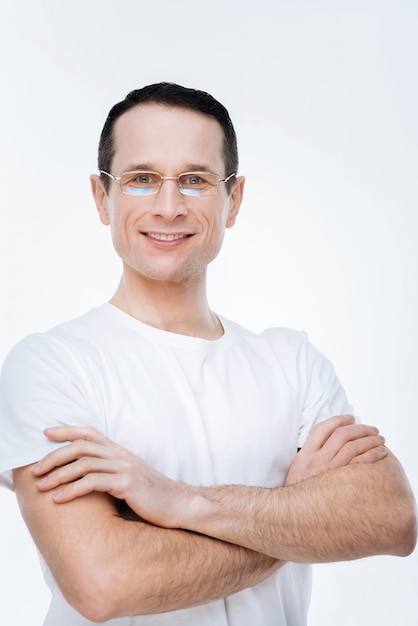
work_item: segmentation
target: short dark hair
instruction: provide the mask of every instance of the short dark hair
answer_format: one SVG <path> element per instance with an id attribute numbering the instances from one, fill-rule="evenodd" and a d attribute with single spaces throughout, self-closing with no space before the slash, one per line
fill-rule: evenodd
<path id="1" fill-rule="evenodd" d="M 224 134 L 223 153 L 225 168 L 225 177 L 238 171 L 238 155 L 236 134 L 227 109 L 208 93 L 167 82 L 162 82 L 131 91 L 122 101 L 114 105 L 109 113 L 100 136 L 98 155 L 98 165 L 99 171 L 103 170 L 109 172 L 115 151 L 113 132 L 115 123 L 119 117 L 132 108 L 138 105 L 152 103 L 161 104 L 173 107 L 179 107 L 193 110 L 213 118 L 220 124 Z M 102 174 L 102 180 L 107 192 L 111 180 Z M 233 185 L 234 177 L 227 184 L 228 192 Z"/>

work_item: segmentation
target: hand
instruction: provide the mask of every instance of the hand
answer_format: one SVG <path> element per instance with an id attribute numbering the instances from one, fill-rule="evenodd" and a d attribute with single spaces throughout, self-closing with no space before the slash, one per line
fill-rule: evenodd
<path id="1" fill-rule="evenodd" d="M 32 467 L 32 473 L 37 479 L 37 486 L 40 491 L 54 490 L 52 497 L 57 504 L 68 502 L 94 491 L 105 492 L 118 499 L 126 502 L 131 509 L 139 516 L 155 525 L 171 528 L 178 527 L 176 520 L 176 511 L 180 511 L 187 491 L 193 490 L 183 483 L 168 478 L 150 466 L 127 449 L 109 439 L 93 428 L 87 427 L 61 426 L 45 430 L 46 437 L 54 441 L 69 441 L 70 443 L 50 453 Z"/>
<path id="2" fill-rule="evenodd" d="M 316 425 L 309 434 L 305 444 L 292 461 L 286 480 L 285 486 L 291 485 L 324 472 L 351 464 L 358 463 L 373 463 L 384 458 L 388 452 L 384 445 L 385 441 L 383 437 L 379 435 L 378 429 L 374 427 L 355 423 L 355 417 L 348 415 L 332 417 Z"/>

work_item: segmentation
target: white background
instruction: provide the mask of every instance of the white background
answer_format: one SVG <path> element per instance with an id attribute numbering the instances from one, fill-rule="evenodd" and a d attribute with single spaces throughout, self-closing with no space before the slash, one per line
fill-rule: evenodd
<path id="1" fill-rule="evenodd" d="M 418 246 L 418 132 L 417 117 L 418 3 L 414 0 L 272 0 L 147 2 L 140 0 L 0 0 L 1 97 L 0 102 L 1 177 L 0 276 L 0 362 L 13 344 L 28 333 L 46 329 L 110 298 L 120 271 L 106 228 L 99 224 L 89 190 L 88 175 L 95 170 L 97 140 L 108 110 L 130 90 L 163 79 L 206 90 L 227 105 L 237 130 L 241 157 L 240 173 L 247 175 L 247 195 L 237 225 L 227 236 L 224 251 L 210 272 L 210 291 L 212 308 L 258 331 L 273 324 L 307 330 L 312 341 L 332 359 L 357 413 L 364 421 L 378 425 L 418 491 L 417 424 L 418 334 L 417 324 Z M 357 562 L 316 567 L 310 626 L 416 625 L 418 621 L 418 559 L 416 554 L 406 559 L 378 557 Z M 35 554 L 10 491 L 0 490 L 0 623 L 9 626 L 40 626 L 48 601 Z"/>

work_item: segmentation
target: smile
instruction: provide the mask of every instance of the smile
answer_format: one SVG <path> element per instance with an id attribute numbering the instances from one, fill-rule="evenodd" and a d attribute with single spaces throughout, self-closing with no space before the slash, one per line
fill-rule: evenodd
<path id="1" fill-rule="evenodd" d="M 186 234 L 169 234 L 147 233 L 142 233 L 146 236 L 160 241 L 174 241 L 183 239 L 191 236 L 192 235 Z"/>

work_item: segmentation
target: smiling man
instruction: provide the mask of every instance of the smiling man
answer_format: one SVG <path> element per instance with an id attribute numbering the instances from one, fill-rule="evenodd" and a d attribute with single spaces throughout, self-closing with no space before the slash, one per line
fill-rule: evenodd
<path id="1" fill-rule="evenodd" d="M 114 136 L 114 155 L 111 162 L 99 163 L 101 177 L 92 175 L 92 189 L 102 223 L 110 224 L 114 246 L 123 263 L 123 279 L 111 303 L 142 321 L 175 332 L 191 335 L 189 306 L 193 307 L 193 322 L 198 336 L 209 339 L 221 335 L 219 321 L 209 309 L 206 297 L 205 281 L 207 265 L 216 257 L 222 244 L 225 228 L 233 226 L 241 202 L 244 179 L 228 171 L 226 181 L 224 157 L 224 133 L 216 119 L 187 108 L 148 103 L 130 109 L 115 121 Z M 132 298 L 132 293 L 137 293 L 151 289 L 151 297 Z M 179 294 L 179 285 L 185 288 L 186 301 Z M 173 314 L 179 307 L 178 326 L 174 326 L 176 318 Z M 124 173 L 117 177 L 106 171 L 111 166 L 113 172 Z"/>
<path id="2" fill-rule="evenodd" d="M 226 109 L 209 94 L 163 82 L 134 91 L 111 109 L 99 143 L 99 171 L 90 180 L 101 222 L 110 227 L 114 247 L 122 262 L 122 278 L 111 301 L 42 335 L 31 335 L 15 346 L 4 364 L 0 382 L 0 469 L 3 483 L 16 491 L 22 514 L 44 561 L 53 599 L 44 626 L 83 626 L 104 621 L 115 625 L 300 626 L 306 624 L 311 582 L 310 563 L 352 559 L 377 554 L 407 555 L 415 548 L 416 526 L 414 499 L 402 469 L 375 428 L 357 423 L 332 366 L 299 332 L 276 328 L 256 335 L 211 310 L 206 295 L 207 265 L 219 254 L 226 228 L 233 227 L 243 198 L 244 178 L 238 175 L 236 134 Z"/>

